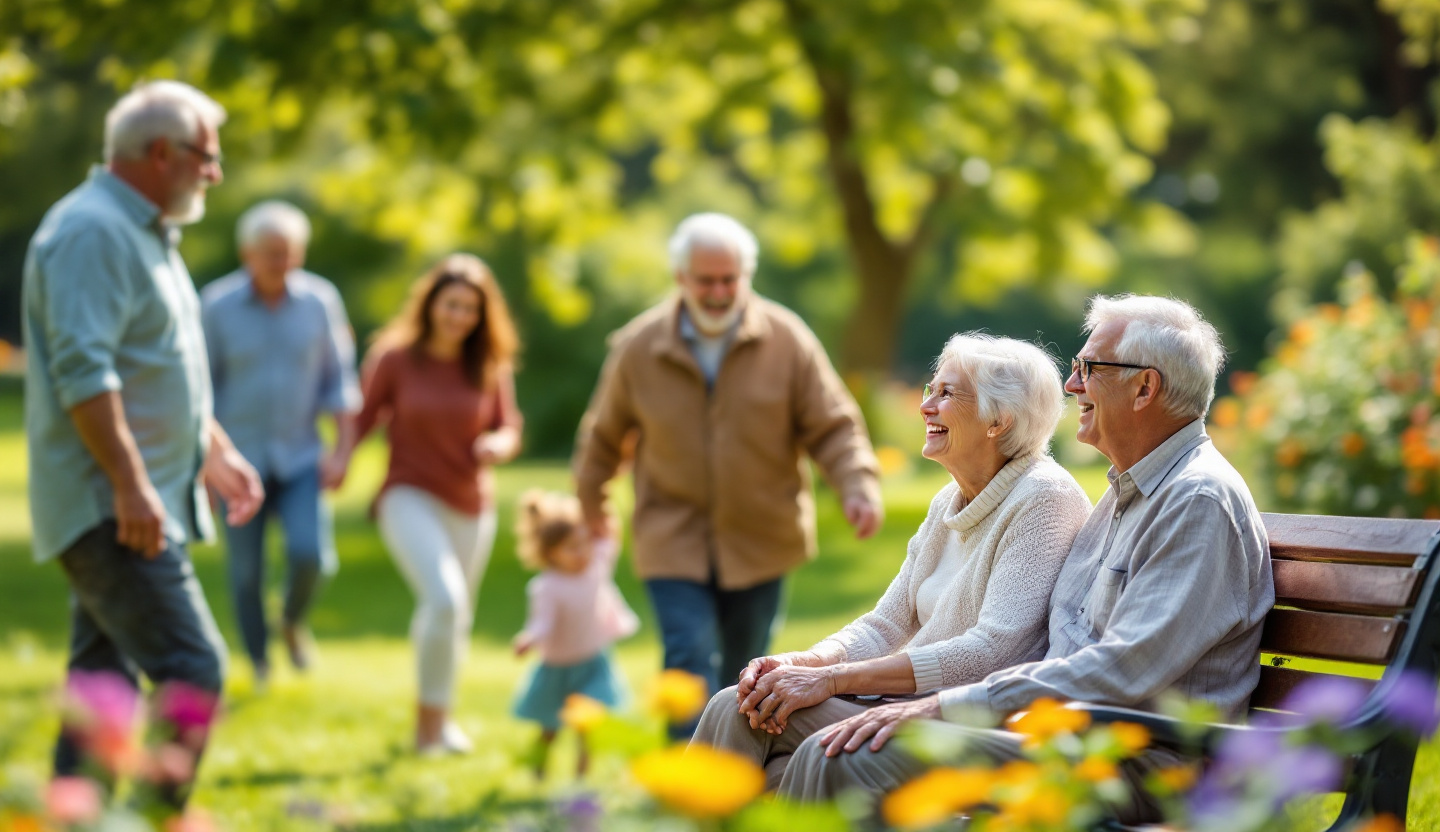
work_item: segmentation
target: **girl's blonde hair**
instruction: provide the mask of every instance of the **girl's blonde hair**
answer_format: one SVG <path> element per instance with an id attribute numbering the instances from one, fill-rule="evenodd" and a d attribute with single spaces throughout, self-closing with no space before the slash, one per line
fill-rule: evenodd
<path id="1" fill-rule="evenodd" d="M 579 499 L 569 494 L 532 489 L 525 492 L 519 498 L 516 522 L 517 554 L 520 561 L 525 567 L 537 570 L 546 568 L 549 564 L 545 555 L 563 543 L 584 523 Z"/>

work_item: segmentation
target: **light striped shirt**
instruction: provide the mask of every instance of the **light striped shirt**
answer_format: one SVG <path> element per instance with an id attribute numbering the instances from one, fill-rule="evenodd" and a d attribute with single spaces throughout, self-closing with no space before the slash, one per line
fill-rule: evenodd
<path id="1" fill-rule="evenodd" d="M 1212 445 L 1200 420 L 1188 424 L 1125 473 L 1109 472 L 1110 486 L 1076 538 L 1051 597 L 1047 658 L 991 674 L 984 681 L 941 691 L 939 700 L 946 718 L 959 720 L 967 709 L 979 707 L 1003 714 L 1025 707 L 1039 696 L 1147 709 L 1166 690 L 1213 703 L 1231 719 L 1241 717 L 1259 677 L 1258 653 L 1263 620 L 1275 601 L 1267 538 L 1259 513 L 1241 476 Z"/>

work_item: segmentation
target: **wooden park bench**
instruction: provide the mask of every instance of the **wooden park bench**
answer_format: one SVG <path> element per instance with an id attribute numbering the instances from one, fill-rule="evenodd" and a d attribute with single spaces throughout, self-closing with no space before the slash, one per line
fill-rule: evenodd
<path id="1" fill-rule="evenodd" d="M 1386 812 L 1404 822 L 1417 743 L 1414 737 L 1388 727 L 1380 710 L 1388 689 L 1405 670 L 1436 677 L 1440 662 L 1440 571 L 1435 567 L 1440 540 L 1440 522 L 1432 521 L 1275 514 L 1263 515 L 1269 537 L 1277 602 L 1266 618 L 1262 640 L 1261 677 L 1250 704 L 1252 711 L 1278 711 L 1286 696 L 1301 683 L 1329 671 L 1343 671 L 1339 675 L 1374 675 L 1362 681 L 1371 689 L 1356 717 L 1342 727 L 1378 731 L 1379 739 L 1372 747 L 1349 758 L 1342 810 L 1330 830 L 1341 830 L 1358 819 Z M 1158 739 L 1180 740 L 1178 724 L 1161 716 L 1124 709 L 1084 706 L 1097 721 L 1127 720 L 1144 723 Z M 1230 733 L 1273 729 L 1211 724 L 1201 735 L 1202 750 L 1209 753 Z M 1350 667 L 1320 664 L 1309 660 L 1350 663 Z"/>

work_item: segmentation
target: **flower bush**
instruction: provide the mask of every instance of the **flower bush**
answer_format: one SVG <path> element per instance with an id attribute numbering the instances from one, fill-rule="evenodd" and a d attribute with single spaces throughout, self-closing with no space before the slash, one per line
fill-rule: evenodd
<path id="1" fill-rule="evenodd" d="M 1440 330 L 1436 313 L 1440 298 L 1440 239 L 1416 236 L 1408 241 L 1395 297 L 1383 297 L 1372 274 L 1356 266 L 1340 283 L 1337 302 L 1310 306 L 1294 320 L 1257 375 L 1231 374 L 1232 395 L 1217 401 L 1210 416 L 1215 441 L 1247 458 L 1280 508 L 1333 514 L 1440 518 Z"/>

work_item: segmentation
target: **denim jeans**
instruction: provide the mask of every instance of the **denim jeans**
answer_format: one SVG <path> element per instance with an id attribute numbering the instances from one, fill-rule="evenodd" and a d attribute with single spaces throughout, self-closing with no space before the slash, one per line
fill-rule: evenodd
<path id="1" fill-rule="evenodd" d="M 68 671 L 106 672 L 118 675 L 138 689 L 141 671 L 156 685 L 177 680 L 217 695 L 222 690 L 226 657 L 225 646 L 184 545 L 167 540 L 165 549 L 152 559 L 117 543 L 117 522 L 108 519 L 84 534 L 58 557 L 71 587 L 72 630 Z M 73 739 L 62 732 L 55 750 L 56 775 L 76 774 L 82 765 L 82 754 Z M 183 782 L 163 795 L 173 806 L 182 806 L 189 793 L 190 782 Z"/>
<path id="2" fill-rule="evenodd" d="M 233 601 L 246 653 L 257 667 L 268 667 L 267 649 L 269 633 L 265 610 L 265 548 L 266 528 L 270 517 L 278 518 L 283 531 L 287 573 L 282 619 L 286 625 L 298 625 L 304 621 L 323 576 L 333 575 L 337 567 L 329 509 L 321 498 L 318 468 L 311 468 L 288 481 L 270 477 L 264 480 L 265 501 L 254 517 L 241 527 L 226 527 L 228 567 Z"/>
<path id="3" fill-rule="evenodd" d="M 739 590 L 722 590 L 714 582 L 704 583 L 672 579 L 646 580 L 647 591 L 659 622 L 663 644 L 665 668 L 678 668 L 705 678 L 711 695 L 719 689 L 719 679 L 727 685 L 733 683 L 750 660 L 766 654 L 783 599 L 783 578 Z M 671 727 L 671 735 L 677 739 L 690 736 L 696 727 L 693 722 L 688 725 Z"/>

